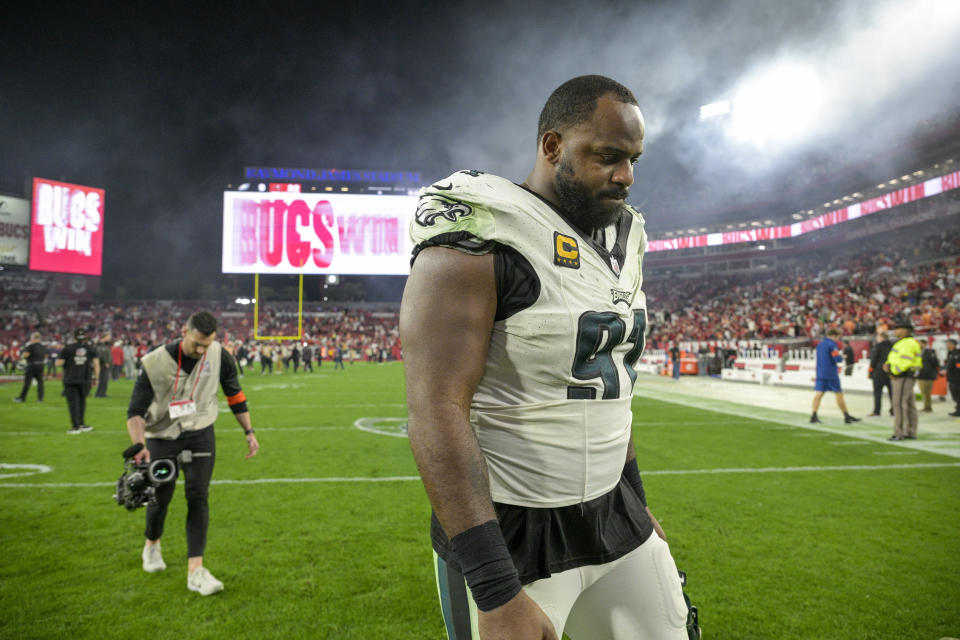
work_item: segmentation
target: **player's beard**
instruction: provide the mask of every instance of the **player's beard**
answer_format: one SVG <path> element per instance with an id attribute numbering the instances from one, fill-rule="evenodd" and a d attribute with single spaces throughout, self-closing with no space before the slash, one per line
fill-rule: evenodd
<path id="1" fill-rule="evenodd" d="M 627 197 L 627 189 L 609 189 L 594 194 L 576 177 L 572 167 L 566 159 L 562 159 L 558 165 L 554 180 L 554 190 L 559 201 L 559 207 L 568 220 L 582 231 L 589 233 L 598 228 L 606 227 L 618 219 L 623 209 L 623 203 L 605 198 Z"/>

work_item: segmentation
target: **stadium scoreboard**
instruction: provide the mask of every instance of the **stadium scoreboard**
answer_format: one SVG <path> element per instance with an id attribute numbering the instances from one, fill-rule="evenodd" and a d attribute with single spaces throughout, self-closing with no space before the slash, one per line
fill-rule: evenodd
<path id="1" fill-rule="evenodd" d="M 226 191 L 224 195 L 222 273 L 283 274 L 408 275 L 412 248 L 407 227 L 417 205 L 417 195 L 381 195 L 321 192 L 314 193 L 275 191 L 266 192 Z"/>
<path id="2" fill-rule="evenodd" d="M 34 177 L 31 216 L 29 270 L 100 276 L 102 271 L 104 198 L 106 193 L 102 189 Z"/>

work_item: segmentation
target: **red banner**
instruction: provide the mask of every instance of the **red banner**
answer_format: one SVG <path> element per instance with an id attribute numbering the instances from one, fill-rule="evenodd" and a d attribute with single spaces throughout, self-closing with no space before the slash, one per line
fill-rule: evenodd
<path id="1" fill-rule="evenodd" d="M 826 212 L 820 216 L 789 225 L 740 230 L 718 234 L 688 236 L 648 241 L 647 252 L 666 251 L 697 247 L 733 244 L 783 238 L 794 237 L 918 200 L 960 187 L 960 170 L 919 183 L 843 208 Z"/>

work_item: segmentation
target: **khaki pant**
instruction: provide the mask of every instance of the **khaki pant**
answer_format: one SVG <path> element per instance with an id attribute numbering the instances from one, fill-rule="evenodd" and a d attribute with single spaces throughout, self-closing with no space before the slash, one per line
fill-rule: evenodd
<path id="1" fill-rule="evenodd" d="M 918 382 L 918 388 L 922 396 L 923 402 L 923 410 L 927 412 L 932 411 L 931 400 L 931 394 L 934 380 L 928 380 L 920 379 Z"/>
<path id="2" fill-rule="evenodd" d="M 914 378 L 905 376 L 903 377 L 892 377 L 894 422 L 894 436 L 901 437 L 907 436 L 916 437 L 917 433 L 918 417 L 914 394 Z"/>

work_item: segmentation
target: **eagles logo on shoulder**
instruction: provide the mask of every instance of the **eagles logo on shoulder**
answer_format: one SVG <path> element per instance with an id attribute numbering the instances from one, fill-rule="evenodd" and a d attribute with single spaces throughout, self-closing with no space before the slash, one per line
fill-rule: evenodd
<path id="1" fill-rule="evenodd" d="M 414 217 L 418 225 L 425 227 L 433 226 L 437 219 L 441 217 L 452 223 L 461 218 L 472 215 L 473 209 L 469 205 L 459 202 L 444 199 L 437 196 L 430 196 L 421 199 Z"/>

